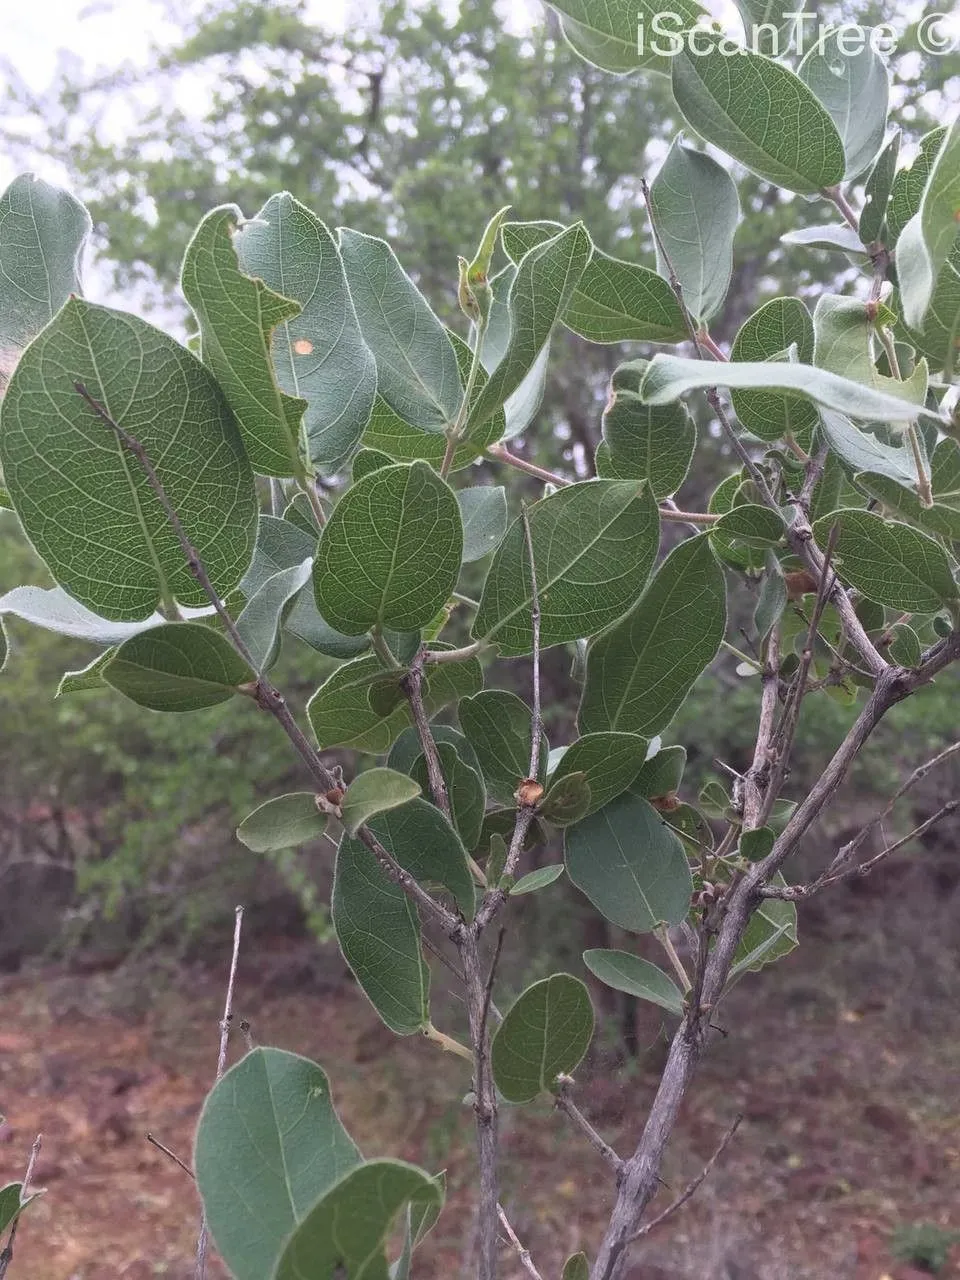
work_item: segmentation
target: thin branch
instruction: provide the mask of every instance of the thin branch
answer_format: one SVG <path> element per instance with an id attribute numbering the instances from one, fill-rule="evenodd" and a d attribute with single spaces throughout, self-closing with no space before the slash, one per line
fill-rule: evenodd
<path id="1" fill-rule="evenodd" d="M 715 524 L 722 518 L 720 514 L 695 512 L 682 510 L 669 500 L 659 503 L 659 513 L 662 520 L 669 522 L 676 522 L 685 523 L 696 526 L 707 526 Z"/>
<path id="2" fill-rule="evenodd" d="M 478 1280 L 497 1280 L 497 1208 L 499 1199 L 498 1148 L 498 1110 L 497 1097 L 489 1064 L 490 1044 L 487 1022 L 489 1007 L 486 982 L 481 968 L 479 939 L 474 928 L 461 934 L 458 946 L 465 977 L 467 1005 L 474 1064 L 474 1106 L 479 1174 L 479 1196 L 477 1214 L 479 1249 Z"/>
<path id="3" fill-rule="evenodd" d="M 174 1152 L 157 1139 L 152 1133 L 147 1132 L 145 1136 L 147 1141 L 152 1145 L 159 1150 L 182 1169 L 191 1179 L 195 1179 L 194 1173 L 184 1161 Z"/>
<path id="4" fill-rule="evenodd" d="M 424 652 L 422 648 L 414 658 L 406 675 L 401 679 L 400 684 L 407 697 L 425 760 L 429 786 L 434 803 L 449 820 L 451 816 L 450 801 L 437 746 L 432 734 L 423 698 L 423 674 Z"/>
<path id="5" fill-rule="evenodd" d="M 623 1168 L 624 1162 L 611 1145 L 607 1143 L 571 1098 L 569 1091 L 571 1086 L 569 1080 L 563 1079 L 560 1083 L 560 1087 L 555 1100 L 556 1109 L 563 1112 L 580 1130 L 608 1166 L 619 1176 Z"/>
<path id="6" fill-rule="evenodd" d="M 657 1227 L 670 1218 L 685 1204 L 692 1198 L 732 1139 L 743 1119 L 742 1114 L 738 1114 L 732 1124 L 724 1135 L 720 1143 L 702 1170 L 688 1185 L 680 1195 L 662 1212 L 648 1223 L 640 1227 L 626 1242 L 631 1243 L 648 1235 Z"/>
<path id="7" fill-rule="evenodd" d="M 189 539 L 142 444 L 115 422 L 105 408 L 91 396 L 82 383 L 76 382 L 75 389 L 96 414 L 118 437 L 140 464 L 178 539 L 190 570 L 202 588 L 224 624 L 227 634 L 237 651 L 255 671 L 256 666 L 231 616 L 212 585 L 202 561 Z M 275 718 L 323 792 L 338 788 L 338 780 L 324 763 L 299 726 L 281 693 L 261 673 L 255 683 L 245 690 L 261 707 Z M 364 824 L 356 833 L 391 878 L 450 934 L 458 930 L 461 922 L 456 916 L 424 890 L 399 864 Z"/>
<path id="8" fill-rule="evenodd" d="M 29 1194 L 29 1188 L 42 1145 L 42 1134 L 38 1133 L 33 1143 L 21 1187 L 20 1198 L 22 1204 Z M 6 1246 L 0 1253 L 0 1280 L 5 1277 L 10 1263 L 13 1259 L 15 1239 L 22 1214 L 18 1212 L 12 1223 Z"/>
<path id="9" fill-rule="evenodd" d="M 561 487 L 567 487 L 574 482 L 512 453 L 503 445 L 494 444 L 488 447 L 486 451 L 487 456 L 496 461 L 504 463 L 548 483 Z"/>
<path id="10" fill-rule="evenodd" d="M 759 721 L 752 764 L 744 776 L 744 801 L 743 824 L 747 831 L 763 825 L 762 817 L 769 788 L 771 769 L 773 762 L 773 739 L 779 696 L 780 641 L 779 627 L 776 623 L 770 632 L 762 672 L 762 688 Z"/>
<path id="11" fill-rule="evenodd" d="M 843 217 L 848 226 L 855 231 L 859 232 L 859 217 L 844 195 L 839 185 L 821 189 L 820 195 L 835 205 Z"/>
<path id="12" fill-rule="evenodd" d="M 531 722 L 531 749 L 529 777 L 535 780 L 539 770 L 540 748 L 543 735 L 541 704 L 540 655 L 541 613 L 533 543 L 528 513 L 525 504 L 521 512 L 529 563 L 531 586 L 532 668 L 532 684 L 533 704 Z"/>
<path id="13" fill-rule="evenodd" d="M 510 1243 L 516 1249 L 522 1269 L 534 1280 L 542 1280 L 542 1276 L 534 1264 L 529 1251 L 522 1244 L 506 1216 L 502 1206 L 498 1203 L 497 1212 L 500 1223 Z"/>
<path id="14" fill-rule="evenodd" d="M 221 1080 L 225 1070 L 230 1029 L 233 1015 L 233 1000 L 236 975 L 238 964 L 243 915 L 243 907 L 238 905 L 235 909 L 235 923 L 232 954 L 225 999 L 223 1016 L 220 1022 L 220 1037 L 215 1081 Z M 196 1254 L 195 1280 L 205 1280 L 208 1245 L 208 1231 L 205 1210 L 202 1211 Z"/>
<path id="15" fill-rule="evenodd" d="M 703 348 L 710 353 L 717 362 L 727 363 L 729 359 L 725 352 L 718 345 L 706 329 L 702 327 L 697 334 L 698 341 Z"/>
<path id="16" fill-rule="evenodd" d="M 437 650 L 429 649 L 424 652 L 423 658 L 424 664 L 431 664 L 464 661 L 479 654 L 483 647 L 483 641 L 477 641 L 461 648 L 446 650 Z"/>

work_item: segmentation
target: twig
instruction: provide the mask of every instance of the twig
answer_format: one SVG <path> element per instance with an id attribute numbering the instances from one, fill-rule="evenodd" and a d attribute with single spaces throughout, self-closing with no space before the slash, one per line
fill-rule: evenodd
<path id="1" fill-rule="evenodd" d="M 523 1246 L 506 1216 L 503 1206 L 497 1203 L 497 1212 L 500 1223 L 510 1243 L 517 1252 L 521 1266 L 533 1280 L 542 1280 L 541 1274 L 533 1263 L 529 1250 Z"/>
<path id="2" fill-rule="evenodd" d="M 945 804 L 930 817 L 897 840 L 863 863 L 849 865 L 850 856 L 849 845 L 840 850 L 826 871 L 809 885 L 785 885 L 769 884 L 761 887 L 760 893 L 763 898 L 775 898 L 791 901 L 805 900 L 825 888 L 849 879 L 868 875 L 880 863 L 925 833 L 944 818 L 960 809 L 960 800 L 951 800 Z"/>
<path id="3" fill-rule="evenodd" d="M 541 613 L 533 543 L 528 513 L 525 504 L 521 512 L 529 563 L 531 586 L 532 667 L 532 685 L 533 703 L 531 723 L 531 749 L 529 777 L 535 779 L 538 773 L 541 742 L 543 734 L 540 679 L 540 645 Z"/>
<path id="4" fill-rule="evenodd" d="M 25 1173 L 21 1185 L 20 1199 L 22 1205 L 28 1195 L 29 1187 L 42 1146 L 42 1134 L 38 1133 L 32 1145 Z M 6 1245 L 0 1254 L 0 1280 L 5 1277 L 14 1253 L 14 1244 L 21 1215 L 19 1211 L 12 1223 L 9 1236 Z"/>
<path id="5" fill-rule="evenodd" d="M 423 674 L 424 652 L 422 648 L 414 658 L 406 675 L 401 679 L 400 684 L 407 697 L 425 760 L 429 786 L 434 803 L 449 820 L 451 816 L 451 806 L 437 746 L 432 734 L 424 703 L 422 686 Z"/>
<path id="6" fill-rule="evenodd" d="M 707 1163 L 698 1175 L 693 1179 L 679 1196 L 662 1212 L 648 1223 L 640 1227 L 628 1240 L 628 1244 L 644 1237 L 675 1214 L 697 1191 L 729 1144 L 743 1119 L 742 1114 L 738 1114 Z"/>
<path id="7" fill-rule="evenodd" d="M 842 215 L 846 223 L 855 231 L 859 232 L 859 217 L 842 192 L 840 185 L 821 189 L 820 195 L 834 204 Z"/>
<path id="8" fill-rule="evenodd" d="M 548 483 L 561 487 L 567 487 L 574 482 L 512 453 L 503 445 L 496 444 L 488 447 L 486 453 L 491 459 L 502 462 Z"/>
<path id="9" fill-rule="evenodd" d="M 236 624 L 212 585 L 202 561 L 186 534 L 175 510 L 141 443 L 117 424 L 104 407 L 92 397 L 80 381 L 74 387 L 96 414 L 118 437 L 140 464 L 178 539 L 190 570 L 201 586 L 221 619 L 232 644 L 252 669 L 256 670 L 256 664 L 237 629 Z M 326 766 L 301 729 L 281 693 L 261 673 L 254 684 L 246 690 L 260 707 L 276 719 L 299 756 L 323 791 L 338 787 L 338 780 Z M 389 877 L 450 934 L 460 928 L 460 919 L 430 895 L 393 857 L 364 824 L 357 832 L 358 837 L 373 854 Z"/>
<path id="10" fill-rule="evenodd" d="M 556 1109 L 562 1111 L 581 1131 L 601 1157 L 614 1171 L 619 1178 L 624 1162 L 611 1145 L 607 1143 L 575 1103 L 569 1094 L 570 1081 L 565 1079 L 560 1081 L 560 1086 L 555 1101 Z"/>
<path id="11" fill-rule="evenodd" d="M 221 1080 L 225 1071 L 230 1028 L 233 1015 L 233 1001 L 235 981 L 238 964 L 243 914 L 243 907 L 239 905 L 235 909 L 235 923 L 232 954 L 227 986 L 223 1015 L 220 1024 L 220 1037 L 215 1081 Z M 208 1233 L 205 1209 L 201 1212 L 201 1220 L 196 1253 L 195 1280 L 205 1280 L 208 1244 Z"/>
<path id="12" fill-rule="evenodd" d="M 744 776 L 744 800 L 743 823 L 745 830 L 751 830 L 763 825 L 762 817 L 769 789 L 776 713 L 779 702 L 780 628 L 776 623 L 770 632 L 762 672 L 762 688 L 759 721 L 752 764 Z"/>
<path id="13" fill-rule="evenodd" d="M 147 1132 L 145 1136 L 147 1141 L 159 1150 L 181 1168 L 192 1179 L 196 1178 L 194 1173 L 178 1155 L 162 1143 L 151 1133 Z"/>
<path id="14" fill-rule="evenodd" d="M 697 334 L 698 342 L 711 354 L 716 361 L 724 363 L 728 362 L 728 357 L 724 351 L 719 346 L 706 329 L 702 327 Z"/>

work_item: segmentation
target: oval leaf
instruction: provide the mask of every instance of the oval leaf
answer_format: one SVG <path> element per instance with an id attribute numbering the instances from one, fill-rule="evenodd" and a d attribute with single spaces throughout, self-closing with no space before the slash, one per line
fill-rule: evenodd
<path id="1" fill-rule="evenodd" d="M 655 965 L 633 954 L 620 950 L 593 949 L 583 952 L 584 963 L 591 973 L 607 986 L 658 1005 L 679 1016 L 683 1014 L 683 993 L 670 977 Z"/>
<path id="2" fill-rule="evenodd" d="M 277 384 L 270 356 L 271 335 L 278 325 L 300 314 L 300 305 L 267 287 L 263 280 L 251 278 L 240 269 L 233 236 L 243 219 L 238 207 L 227 204 L 210 212 L 201 222 L 187 248 L 181 276 L 181 288 L 198 321 L 203 362 L 213 372 L 237 420 L 251 464 L 257 473 L 274 476 L 304 476 L 304 464 L 300 454 L 300 423 L 307 402 L 285 394 Z"/>
<path id="3" fill-rule="evenodd" d="M 337 1271 L 347 1280 L 385 1280 L 388 1273 L 384 1246 L 397 1216 L 407 1205 L 417 1220 L 438 1214 L 444 1196 L 439 1182 L 414 1166 L 399 1161 L 382 1159 L 369 1161 L 352 1170 L 313 1207 L 286 1244 L 270 1280 L 338 1280 Z"/>
<path id="4" fill-rule="evenodd" d="M 595 633 L 625 612 L 644 586 L 659 543 L 659 512 L 649 487 L 629 481 L 597 480 L 571 485 L 552 494 L 529 508 L 528 516 L 540 607 L 540 641 L 543 648 Z M 496 641 L 504 657 L 530 653 L 533 646 L 530 560 L 522 518 L 512 524 L 490 567 L 472 632 L 476 638 Z"/>
<path id="5" fill-rule="evenodd" d="M 888 521 L 869 511 L 842 509 L 820 519 L 814 527 L 817 540 L 826 541 L 834 524 L 840 526 L 835 543 L 834 564 L 840 578 L 876 602 L 908 612 L 934 613 L 957 600 L 960 595 L 945 550 L 933 538 L 903 523 Z"/>
<path id="6" fill-rule="evenodd" d="M 483 776 L 492 795 L 503 803 L 514 803 L 514 794 L 520 782 L 528 776 L 532 751 L 531 710 L 516 694 L 501 690 L 486 690 L 460 701 L 458 712 L 462 729 L 475 753 Z M 540 776 L 545 773 L 548 745 L 542 740 Z"/>
<path id="7" fill-rule="evenodd" d="M 607 71 L 622 74 L 642 67 L 669 75 L 669 62 L 662 40 L 640 39 L 640 33 L 657 30 L 654 22 L 662 12 L 654 0 L 578 0 L 551 0 L 550 7 L 559 14 L 564 35 L 576 52 L 589 62 Z M 680 32 L 693 28 L 703 11 L 690 0 L 681 0 L 669 12 L 676 22 L 669 25 L 670 38 L 677 38 Z"/>
<path id="8" fill-rule="evenodd" d="M 402 805 L 420 795 L 420 786 L 411 777 L 388 768 L 374 768 L 360 773 L 349 785 L 341 803 L 344 827 L 349 835 L 354 836 L 359 826 L 376 814 Z"/>
<path id="9" fill-rule="evenodd" d="M 362 990 L 386 1025 L 397 1035 L 408 1035 L 423 1029 L 429 1021 L 429 970 L 421 955 L 421 931 L 415 907 L 401 888 L 388 878 L 372 853 L 358 840 L 344 836 L 337 853 L 330 911 L 341 952 Z"/>
<path id="10" fill-rule="evenodd" d="M 463 562 L 468 563 L 478 560 L 495 550 L 503 538 L 507 525 L 506 490 L 501 486 L 482 485 L 459 490 L 456 494 L 463 526 Z"/>
<path id="11" fill-rule="evenodd" d="M 274 663 L 279 652 L 279 632 L 284 617 L 295 598 L 311 577 L 313 558 L 306 558 L 299 564 L 281 570 L 269 578 L 250 599 L 236 620 L 237 629 L 253 658 L 257 671 L 261 672 Z"/>
<path id="12" fill-rule="evenodd" d="M 673 94 L 685 119 L 701 137 L 719 147 L 762 178 L 781 187 L 802 194 L 814 194 L 843 180 L 845 160 L 842 141 L 829 114 L 805 84 L 783 64 L 744 49 L 733 56 L 719 47 L 726 37 L 700 35 L 696 55 L 685 49 L 672 59 Z"/>
<path id="13" fill-rule="evenodd" d="M 692 893 L 692 879 L 682 843 L 646 800 L 627 792 L 598 812 L 567 829 L 564 838 L 567 874 L 608 921 L 637 934 L 651 932 L 661 923 L 678 924 L 687 914 Z"/>
<path id="14" fill-rule="evenodd" d="M 598 450 L 596 460 L 598 473 L 605 478 L 646 480 L 654 496 L 659 500 L 676 492 L 687 475 L 697 442 L 697 426 L 682 403 L 659 406 L 647 405 L 637 393 L 645 366 L 635 370 L 623 365 L 614 375 L 610 395 L 602 417 L 602 435 L 607 447 L 605 456 Z"/>
<path id="15" fill-rule="evenodd" d="M 538 891 L 543 888 L 555 882 L 564 872 L 564 864 L 553 864 L 539 868 L 521 877 L 509 890 L 510 896 L 515 897 Z"/>
<path id="16" fill-rule="evenodd" d="M 163 624 L 165 620 L 161 614 L 155 612 L 141 622 L 114 622 L 90 611 L 58 587 L 47 589 L 31 586 L 15 587 L 0 597 L 0 615 L 9 614 L 49 631 L 98 644 L 110 646 L 119 644 L 135 635 Z"/>
<path id="17" fill-rule="evenodd" d="M 202 709 L 225 701 L 238 692 L 238 686 L 256 681 L 256 674 L 221 634 L 200 623 L 173 623 L 154 628 L 124 642 L 102 670 L 105 682 L 140 705 L 156 711 L 184 712 Z"/>
<path id="18" fill-rule="evenodd" d="M 291 793 L 268 801 L 249 814 L 239 826 L 236 833 L 239 840 L 254 852 L 268 852 L 292 848 L 319 838 L 324 832 L 329 819 L 317 809 L 315 793 Z"/>
<path id="19" fill-rule="evenodd" d="M 138 620 L 150 616 L 164 598 L 195 606 L 208 605 L 207 595 L 191 572 L 178 539 L 142 468 L 74 387 L 78 381 L 143 448 L 220 598 L 235 588 L 250 562 L 256 533 L 257 509 L 253 477 L 232 415 L 211 373 L 184 348 L 138 318 L 73 298 L 24 353 L 7 389 L 0 421 L 0 459 L 7 488 L 25 530 L 60 585 L 90 609 L 114 620 Z"/>
<path id="20" fill-rule="evenodd" d="M 623 620 L 598 637 L 588 649 L 586 678 L 579 713 L 579 725 L 582 733 L 616 730 L 651 736 L 667 726 L 692 687 L 719 649 L 726 626 L 726 595 L 723 574 L 711 550 L 708 535 L 687 539 L 671 552 L 632 611 Z"/>
<path id="21" fill-rule="evenodd" d="M 347 280 L 363 336 L 376 361 L 378 395 L 403 422 L 424 431 L 441 432 L 457 415 L 463 395 L 456 354 L 446 331 L 385 241 L 347 228 L 339 228 L 339 246 Z"/>
<path id="22" fill-rule="evenodd" d="M 507 1101 L 517 1103 L 532 1102 L 540 1093 L 555 1090 L 559 1074 L 568 1075 L 577 1067 L 589 1047 L 594 1027 L 594 1014 L 588 991 L 582 981 L 560 972 L 527 988 L 514 1004 L 498 1028 L 491 1045 L 491 1066 L 496 1087 Z"/>
<path id="23" fill-rule="evenodd" d="M 318 1199 L 362 1160 L 359 1152 L 343 1127 L 334 1108 L 327 1078 L 321 1067 L 295 1054 L 271 1048 L 256 1048 L 233 1066 L 208 1094 L 197 1129 L 194 1166 L 209 1229 L 217 1247 L 236 1280 L 261 1280 L 270 1275 L 292 1231 L 302 1222 Z"/>
<path id="24" fill-rule="evenodd" d="M 805 55 L 797 70 L 798 77 L 807 85 L 830 114 L 842 141 L 845 158 L 844 180 L 850 181 L 864 172 L 876 155 L 883 141 L 886 126 L 889 94 L 889 73 L 882 59 L 871 45 L 871 30 L 845 22 L 842 27 L 822 34 Z"/>
<path id="25" fill-rule="evenodd" d="M 703 323 L 718 311 L 728 290 L 733 270 L 733 241 L 740 214 L 739 198 L 733 181 L 725 169 L 709 156 L 682 145 L 679 137 L 674 140 L 663 164 L 650 187 L 651 216 L 658 229 L 657 253 L 660 275 L 669 278 L 671 266 L 680 284 L 684 301 L 694 320 Z"/>
<path id="26" fill-rule="evenodd" d="M 80 270 L 82 253 L 92 226 L 89 212 L 69 193 L 28 173 L 16 177 L 0 196 L 0 396 L 24 348 L 54 316 L 71 295 L 81 293 Z"/>
<path id="27" fill-rule="evenodd" d="M 456 585 L 462 559 L 463 533 L 458 505 L 450 488 L 424 462 L 380 468 L 353 485 L 340 501 L 322 531 L 314 569 L 315 598 L 321 615 L 345 634 L 355 635 L 380 626 L 408 632 L 431 622 Z"/>
<path id="28" fill-rule="evenodd" d="M 598 732 L 583 736 L 564 750 L 550 778 L 552 786 L 569 774 L 582 773 L 590 792 L 589 805 L 582 817 L 603 807 L 633 783 L 644 764 L 648 743 L 646 738 L 630 733 Z"/>
<path id="29" fill-rule="evenodd" d="M 264 282 L 271 290 L 298 303 L 300 311 L 274 327 L 270 351 L 277 381 L 284 392 L 307 402 L 302 424 L 307 460 L 325 473 L 336 469 L 353 450 L 369 420 L 376 390 L 377 370 L 373 355 L 363 338 L 335 240 L 323 222 L 287 192 L 271 197 L 255 217 L 243 224 L 233 241 L 243 272 Z"/>
<path id="30" fill-rule="evenodd" d="M 803 302 L 795 297 L 773 298 L 744 322 L 731 347 L 731 360 L 755 362 L 773 360 L 795 345 L 800 363 L 812 363 L 814 351 L 814 331 L 812 317 Z M 769 441 L 778 439 L 788 432 L 801 439 L 809 436 L 817 422 L 817 411 L 808 400 L 775 392 L 742 390 L 732 392 L 733 406 L 742 424 L 761 439 Z"/>

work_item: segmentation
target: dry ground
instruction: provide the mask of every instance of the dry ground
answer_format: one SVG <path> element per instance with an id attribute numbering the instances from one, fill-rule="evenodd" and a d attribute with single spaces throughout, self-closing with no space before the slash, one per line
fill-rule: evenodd
<path id="1" fill-rule="evenodd" d="M 852 1004 L 801 950 L 774 969 L 741 984 L 723 1010 L 727 1037 L 718 1037 L 671 1150 L 664 1178 L 678 1189 L 696 1172 L 738 1110 L 746 1116 L 739 1133 L 695 1199 L 636 1254 L 631 1280 L 916 1280 L 924 1274 L 892 1259 L 887 1243 L 897 1224 L 925 1221 L 960 1230 L 960 1035 L 955 997 L 921 1033 L 900 1017 L 890 989 Z M 24 1219 L 8 1280 L 191 1280 L 197 1209 L 192 1185 L 184 1173 L 144 1140 L 147 1130 L 189 1160 L 193 1125 L 214 1064 L 225 959 L 216 968 L 142 974 L 36 969 L 0 980 L 0 1148 L 0 1183 L 19 1176 L 35 1132 L 44 1133 L 37 1180 L 49 1191 Z M 237 1008 L 257 1039 L 317 1057 L 329 1073 L 341 1115 L 366 1155 L 392 1154 L 448 1171 L 449 1205 L 419 1259 L 418 1280 L 465 1277 L 472 1205 L 471 1114 L 460 1102 L 469 1082 L 463 1065 L 418 1038 L 399 1042 L 385 1031 L 352 985 L 319 982 L 308 945 L 277 942 L 241 959 Z M 547 1280 L 556 1280 L 565 1254 L 594 1245 L 611 1200 L 608 1171 L 547 1105 L 506 1111 L 503 1126 L 508 1212 Z M 581 1071 L 580 1104 L 620 1151 L 630 1150 L 655 1085 L 660 1049 L 651 1023 L 650 1050 L 639 1065 Z M 521 1280 L 516 1259 L 504 1250 L 504 1277 Z M 940 1275 L 960 1278 L 955 1260 Z"/>

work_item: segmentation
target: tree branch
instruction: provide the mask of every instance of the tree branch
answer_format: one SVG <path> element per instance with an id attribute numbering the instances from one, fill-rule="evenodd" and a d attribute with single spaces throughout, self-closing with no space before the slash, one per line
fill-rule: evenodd
<path id="1" fill-rule="evenodd" d="M 607 1143 L 575 1103 L 570 1096 L 571 1083 L 569 1079 L 561 1079 L 560 1087 L 555 1099 L 555 1108 L 565 1114 L 577 1126 L 608 1166 L 613 1169 L 619 1179 L 624 1163 L 613 1147 Z"/>
<path id="2" fill-rule="evenodd" d="M 523 1246 L 506 1216 L 502 1206 L 498 1203 L 497 1210 L 500 1223 L 509 1241 L 516 1251 L 522 1268 L 533 1280 L 542 1280 L 541 1274 L 533 1263 L 529 1250 Z"/>
<path id="3" fill-rule="evenodd" d="M 429 786 L 434 803 L 449 820 L 451 816 L 451 806 L 437 747 L 431 731 L 425 708 L 422 689 L 424 654 L 422 648 L 414 658 L 407 673 L 399 682 L 407 697 L 425 760 Z"/>

